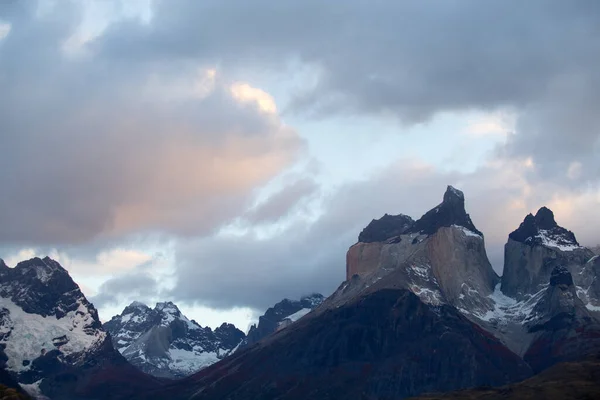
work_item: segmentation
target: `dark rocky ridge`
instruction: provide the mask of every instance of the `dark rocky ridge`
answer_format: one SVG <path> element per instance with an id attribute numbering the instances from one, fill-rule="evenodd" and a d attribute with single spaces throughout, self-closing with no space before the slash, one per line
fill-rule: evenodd
<path id="1" fill-rule="evenodd" d="M 385 214 L 381 219 L 374 219 L 360 232 L 358 239 L 359 242 L 369 243 L 374 242 L 382 242 L 405 233 L 412 227 L 415 221 L 409 216 L 403 214 L 393 215 Z"/>
<path id="2" fill-rule="evenodd" d="M 185 380 L 141 397 L 145 399 L 197 399 L 262 400 L 325 399 L 395 399 L 430 391 L 441 391 L 484 385 L 498 385 L 523 379 L 530 375 L 528 366 L 492 336 L 472 323 L 451 306 L 430 307 L 409 291 L 386 289 L 370 294 L 342 307 L 310 316 L 271 336 L 255 346 L 245 349 Z"/>
<path id="3" fill-rule="evenodd" d="M 323 302 L 324 298 L 321 294 L 311 294 L 313 295 L 303 297 L 299 300 L 295 300 L 285 299 L 275 305 L 267 310 L 264 315 L 260 316 L 258 323 L 251 326 L 245 339 L 240 349 L 258 342 L 277 331 L 282 327 L 282 323 L 286 318 L 303 309 L 313 309 L 318 306 Z"/>

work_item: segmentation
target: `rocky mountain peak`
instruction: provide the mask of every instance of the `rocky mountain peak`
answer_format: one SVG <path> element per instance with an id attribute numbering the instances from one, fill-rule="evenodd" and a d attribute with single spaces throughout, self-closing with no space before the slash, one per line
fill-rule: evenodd
<path id="1" fill-rule="evenodd" d="M 299 300 L 284 299 L 268 309 L 266 311 L 264 315 L 260 316 L 258 324 L 254 324 L 250 327 L 246 339 L 241 347 L 245 347 L 254 344 L 275 332 L 293 323 L 320 305 L 325 299 L 323 295 L 316 293 L 306 296 L 304 296 Z"/>
<path id="2" fill-rule="evenodd" d="M 123 314 L 128 314 L 138 312 L 145 312 L 151 310 L 151 308 L 145 304 L 138 301 L 133 301 L 130 305 L 126 306 L 124 310 L 123 309 Z"/>
<path id="3" fill-rule="evenodd" d="M 549 209 L 544 206 L 539 209 L 534 218 L 537 226 L 541 229 L 548 230 L 557 227 L 558 225 L 555 220 L 553 212 Z"/>
<path id="4" fill-rule="evenodd" d="M 210 327 L 202 327 L 196 322 L 187 318 L 172 301 L 157 302 L 153 309 L 140 302 L 135 302 L 126 307 L 123 312 L 104 324 L 105 329 L 110 333 L 114 345 L 128 361 L 143 371 L 155 376 L 171 378 L 187 376 L 227 356 L 246 338 L 244 333 L 231 324 L 223 324 L 213 331 Z"/>
<path id="5" fill-rule="evenodd" d="M 155 310 L 166 315 L 171 315 L 174 317 L 180 317 L 182 314 L 178 307 L 172 302 L 170 301 L 166 301 L 168 302 L 158 302 L 155 307 Z"/>
<path id="6" fill-rule="evenodd" d="M 509 238 L 515 241 L 527 244 L 531 247 L 541 245 L 556 248 L 560 250 L 572 250 L 580 246 L 576 239 L 574 233 L 558 225 L 554 218 L 553 212 L 546 207 L 541 207 L 538 211 L 535 216 L 528 214 L 520 225 L 518 229 L 509 234 Z"/>
<path id="7" fill-rule="evenodd" d="M 444 202 L 449 203 L 456 202 L 460 207 L 461 205 L 464 209 L 464 199 L 465 201 L 464 193 L 450 185 L 448 185 L 445 194 L 444 192 L 443 200 Z"/>
<path id="8" fill-rule="evenodd" d="M 465 209 L 465 200 L 463 192 L 449 185 L 444 194 L 442 203 L 426 213 L 418 220 L 414 224 L 408 231 L 410 232 L 419 233 L 430 235 L 435 233 L 440 227 L 449 227 L 455 225 L 463 227 L 481 236 L 484 236 L 474 225 Z"/>
<path id="9" fill-rule="evenodd" d="M 528 214 L 516 230 L 509 234 L 509 238 L 505 246 L 504 271 L 502 278 L 502 292 L 518 300 L 522 300 L 539 292 L 543 286 L 548 284 L 551 275 L 555 273 L 560 274 L 560 269 L 554 271 L 555 267 L 563 267 L 566 271 L 577 272 L 575 280 L 582 280 L 584 277 L 594 279 L 584 274 L 580 274 L 582 268 L 593 255 L 592 251 L 579 245 L 575 237 L 574 233 L 558 225 L 551 210 L 546 207 L 541 207 L 535 215 Z"/>

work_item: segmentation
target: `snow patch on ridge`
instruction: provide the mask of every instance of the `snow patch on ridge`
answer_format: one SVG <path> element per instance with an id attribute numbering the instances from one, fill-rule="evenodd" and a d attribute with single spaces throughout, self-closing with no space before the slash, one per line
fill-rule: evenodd
<path id="1" fill-rule="evenodd" d="M 549 231 L 540 229 L 539 233 L 534 237 L 540 239 L 543 246 L 557 249 L 561 251 L 571 251 L 582 248 L 575 243 L 570 242 L 560 238 L 555 237 L 551 236 Z M 526 239 L 531 241 L 531 238 Z"/>
<path id="2" fill-rule="evenodd" d="M 480 239 L 482 239 L 482 237 L 481 235 L 477 233 L 472 231 L 465 227 L 457 225 L 452 225 L 453 228 L 456 228 L 462 231 L 466 236 L 471 237 L 476 237 Z"/>
<path id="3" fill-rule="evenodd" d="M 292 314 L 285 318 L 285 319 L 289 319 L 291 322 L 295 322 L 304 316 L 308 314 L 311 310 L 310 308 L 304 308 Z"/>

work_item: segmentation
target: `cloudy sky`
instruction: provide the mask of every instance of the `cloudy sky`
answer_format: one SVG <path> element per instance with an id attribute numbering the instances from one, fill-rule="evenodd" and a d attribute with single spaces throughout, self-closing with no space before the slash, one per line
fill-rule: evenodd
<path id="1" fill-rule="evenodd" d="M 404 213 L 417 218 L 439 202 L 448 183 L 464 190 L 474 223 L 485 234 L 487 250 L 495 269 L 501 274 L 503 244 L 525 215 L 545 204 L 553 209 L 560 224 L 574 231 L 582 244 L 593 245 L 600 241 L 600 1 L 374 1 L 160 0 L 39 0 L 1 0 L 0 9 L 0 256 L 10 265 L 31 256 L 48 254 L 63 263 L 107 320 L 134 299 L 149 303 L 171 299 L 202 325 L 216 326 L 227 320 L 243 329 L 266 308 L 285 297 L 296 298 L 315 291 L 328 295 L 344 280 L 345 252 L 370 220 L 386 213 Z"/>

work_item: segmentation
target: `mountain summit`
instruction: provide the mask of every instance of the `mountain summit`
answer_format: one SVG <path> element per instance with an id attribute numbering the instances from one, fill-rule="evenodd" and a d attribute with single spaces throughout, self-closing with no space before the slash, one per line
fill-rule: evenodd
<path id="1" fill-rule="evenodd" d="M 133 302 L 124 309 L 122 313 L 104 324 L 105 329 L 110 333 L 114 345 L 128 361 L 146 373 L 159 377 L 174 378 L 187 376 L 231 354 L 245 338 L 245 334 L 231 324 L 223 324 L 213 331 L 210 327 L 202 327 L 196 321 L 187 319 L 173 302 L 158 302 L 153 309 L 140 302 Z"/>
<path id="2" fill-rule="evenodd" d="M 484 236 L 474 225 L 465 209 L 465 200 L 464 193 L 452 186 L 448 186 L 444 194 L 442 203 L 428 212 L 415 222 L 413 226 L 407 231 L 417 233 L 423 233 L 429 235 L 434 234 L 438 229 L 442 227 L 461 226 L 478 235 Z"/>
<path id="3" fill-rule="evenodd" d="M 523 243 L 531 246 L 542 245 L 556 248 L 560 250 L 572 250 L 580 247 L 575 237 L 574 233 L 558 225 L 554 218 L 553 212 L 546 207 L 541 207 L 538 211 L 535 216 L 528 214 L 520 225 L 518 229 L 509 234 L 509 238 L 515 241 Z"/>

